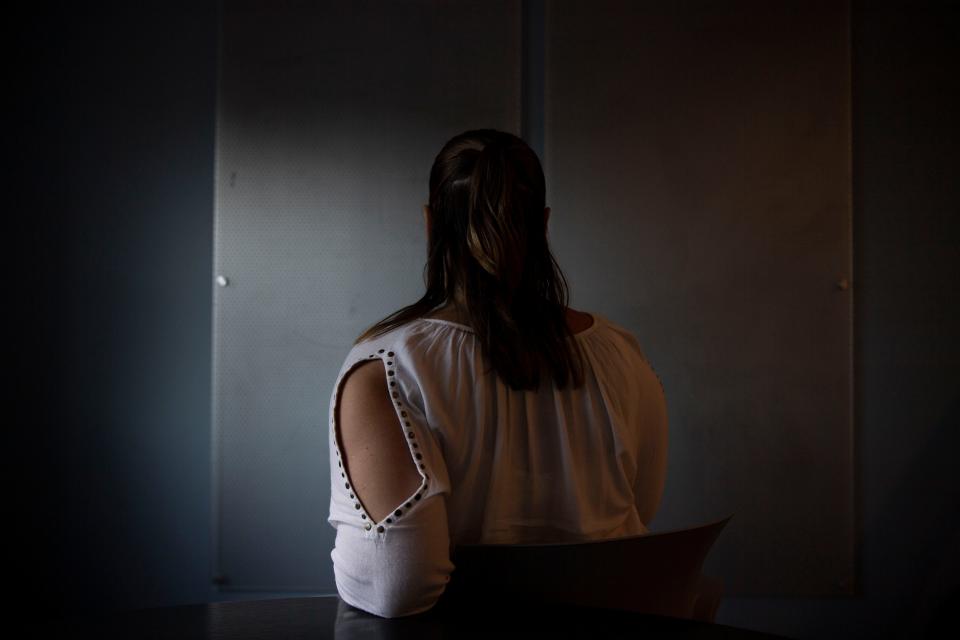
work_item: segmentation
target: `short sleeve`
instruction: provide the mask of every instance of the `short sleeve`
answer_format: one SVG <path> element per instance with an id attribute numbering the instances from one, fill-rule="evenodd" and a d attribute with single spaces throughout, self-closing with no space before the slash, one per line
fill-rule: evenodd
<path id="1" fill-rule="evenodd" d="M 602 390 L 610 406 L 614 408 L 632 436 L 634 457 L 632 485 L 637 514 L 647 528 L 658 509 L 665 486 L 668 445 L 668 414 L 663 383 L 646 356 L 636 336 L 624 327 L 605 320 L 611 331 L 602 338 L 597 335 L 593 343 L 597 351 L 595 366 L 598 377 L 603 380 Z"/>
<path id="2" fill-rule="evenodd" d="M 449 479 L 440 448 L 426 424 L 415 374 L 406 364 L 402 344 L 389 340 L 375 339 L 358 344 L 350 351 L 336 380 L 330 402 L 328 438 L 330 450 L 331 487 L 329 522 L 337 531 L 334 548 L 331 552 L 338 591 L 342 599 L 353 606 L 381 616 L 396 617 L 418 613 L 432 607 L 443 592 L 454 567 L 449 558 L 449 535 L 445 496 L 450 490 Z M 352 369 L 369 360 L 382 361 L 388 390 L 396 415 L 396 428 L 401 429 L 411 457 L 421 477 L 420 486 L 379 522 L 375 523 L 353 491 L 351 480 L 341 459 L 337 434 L 337 408 L 344 380 Z"/>
<path id="3" fill-rule="evenodd" d="M 668 448 L 668 419 L 666 398 L 662 380 L 647 358 L 635 336 L 623 329 L 623 336 L 634 355 L 635 372 L 631 377 L 637 391 L 632 394 L 629 406 L 629 420 L 638 427 L 640 436 L 636 462 L 636 474 L 633 484 L 636 507 L 641 520 L 648 528 L 659 508 L 665 486 Z"/>

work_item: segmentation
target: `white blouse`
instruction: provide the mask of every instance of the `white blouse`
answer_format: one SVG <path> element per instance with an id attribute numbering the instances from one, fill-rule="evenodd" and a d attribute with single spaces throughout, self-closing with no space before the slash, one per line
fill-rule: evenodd
<path id="1" fill-rule="evenodd" d="M 593 325 L 573 337 L 584 353 L 585 385 L 578 389 L 558 389 L 549 377 L 538 391 L 514 391 L 485 364 L 477 337 L 470 327 L 447 320 L 424 318 L 353 346 L 345 360 L 332 392 L 329 421 L 331 492 L 329 523 L 337 530 L 331 555 L 339 597 L 349 604 L 379 616 L 398 617 L 427 611 L 438 601 L 455 567 L 449 558 L 454 545 L 586 541 L 645 534 L 662 496 L 666 470 L 668 417 L 662 384 L 632 333 L 599 314 L 592 314 Z M 334 418 L 344 376 L 356 365 L 374 358 L 382 361 L 398 420 L 421 478 L 420 487 L 381 522 L 373 522 L 353 492 L 351 482 L 341 463 Z"/>

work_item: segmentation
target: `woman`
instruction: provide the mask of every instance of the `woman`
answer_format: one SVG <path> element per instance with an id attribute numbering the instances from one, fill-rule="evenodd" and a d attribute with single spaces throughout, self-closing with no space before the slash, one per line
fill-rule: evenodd
<path id="1" fill-rule="evenodd" d="M 632 333 L 599 315 L 567 308 L 567 284 L 548 247 L 544 175 L 538 158 L 521 139 L 508 133 L 487 129 L 463 132 L 445 144 L 431 168 L 429 204 L 423 207 L 428 239 L 425 296 L 368 328 L 357 340 L 343 364 L 330 400 L 331 500 L 329 522 L 337 531 L 332 557 L 338 592 L 346 603 L 386 618 L 423 612 L 436 604 L 454 570 L 449 553 L 457 543 L 486 544 L 599 540 L 645 533 L 659 505 L 666 471 L 667 413 L 661 384 Z"/>

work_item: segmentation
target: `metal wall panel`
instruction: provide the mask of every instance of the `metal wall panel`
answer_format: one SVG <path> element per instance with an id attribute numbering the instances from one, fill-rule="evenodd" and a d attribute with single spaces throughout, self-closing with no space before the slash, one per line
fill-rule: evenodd
<path id="1" fill-rule="evenodd" d="M 225 589 L 335 592 L 330 556 L 334 531 L 328 523 L 329 480 L 326 431 L 329 399 L 336 374 L 353 340 L 364 327 L 422 295 L 426 242 L 421 208 L 428 198 L 428 170 L 443 141 L 463 130 L 480 126 L 520 132 L 521 4 L 507 1 L 437 2 L 225 2 L 223 6 L 216 162 L 215 275 L 226 279 L 225 286 L 215 285 L 213 410 L 216 573 Z"/>
<path id="2" fill-rule="evenodd" d="M 723 578 L 729 595 L 833 595 L 854 592 L 853 425 L 851 411 L 851 291 L 837 284 L 851 279 L 851 207 L 848 18 L 845 2 L 546 2 L 546 168 L 552 244 L 572 283 L 574 306 L 598 310 L 635 331 L 665 385 L 671 428 L 668 481 L 654 530 L 685 526 L 735 512 L 705 568 Z"/>

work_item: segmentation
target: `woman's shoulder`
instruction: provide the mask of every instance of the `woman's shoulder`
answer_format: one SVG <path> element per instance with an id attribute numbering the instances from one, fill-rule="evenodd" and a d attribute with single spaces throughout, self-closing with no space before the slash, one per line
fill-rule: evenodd
<path id="1" fill-rule="evenodd" d="M 624 325 L 596 314 L 604 330 L 595 332 L 597 337 L 594 341 L 594 348 L 605 353 L 606 358 L 601 358 L 607 364 L 617 362 L 619 367 L 623 368 L 620 376 L 625 380 L 632 380 L 636 378 L 638 370 L 642 376 L 649 374 L 656 377 L 662 389 L 663 383 L 647 356 L 645 347 L 641 345 L 641 341 L 635 332 Z"/>
<path id="2" fill-rule="evenodd" d="M 573 335 L 587 332 L 602 319 L 598 314 L 574 309 L 568 306 L 565 311 L 567 325 Z M 429 313 L 421 320 L 433 321 L 463 329 L 470 330 L 469 321 L 463 314 L 449 307 L 445 307 Z"/>
<path id="3" fill-rule="evenodd" d="M 354 344 L 351 348 L 347 358 L 349 360 L 380 357 L 391 358 L 400 352 L 407 352 L 418 347 L 422 347 L 426 344 L 436 344 L 455 334 L 457 329 L 470 329 L 445 320 L 435 321 L 430 318 L 418 318 L 404 323 L 379 334 L 367 337 Z"/>
<path id="4" fill-rule="evenodd" d="M 593 316 L 594 324 L 580 334 L 584 338 L 582 342 L 597 350 L 614 354 L 618 357 L 634 361 L 641 361 L 648 366 L 649 362 L 640 341 L 635 333 L 625 325 L 610 319 L 599 313 L 591 312 L 587 315 Z"/>

